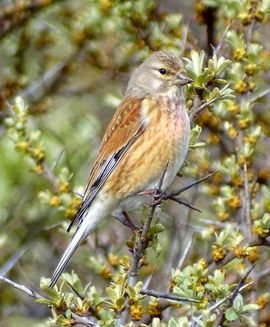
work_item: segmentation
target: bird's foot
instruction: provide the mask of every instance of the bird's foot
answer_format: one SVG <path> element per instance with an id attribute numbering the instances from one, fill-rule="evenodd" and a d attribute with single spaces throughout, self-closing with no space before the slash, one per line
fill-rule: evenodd
<path id="1" fill-rule="evenodd" d="M 159 205 L 164 197 L 165 193 L 164 191 L 157 189 L 148 189 L 150 190 L 145 190 L 141 192 L 138 193 L 138 195 L 147 195 L 151 197 L 150 204 L 152 206 L 154 206 Z"/>

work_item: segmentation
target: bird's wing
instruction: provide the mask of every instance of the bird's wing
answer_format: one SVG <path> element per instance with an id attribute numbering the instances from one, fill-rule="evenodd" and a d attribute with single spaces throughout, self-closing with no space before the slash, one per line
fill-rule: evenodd
<path id="1" fill-rule="evenodd" d="M 102 141 L 101 147 L 97 158 L 90 173 L 88 183 L 83 201 L 83 202 L 74 219 L 68 228 L 69 232 L 74 224 L 79 223 L 90 206 L 92 202 L 108 178 L 129 148 L 141 134 L 144 130 L 146 125 L 141 110 L 143 99 L 136 99 L 128 97 L 121 102 L 119 107 L 107 129 Z"/>

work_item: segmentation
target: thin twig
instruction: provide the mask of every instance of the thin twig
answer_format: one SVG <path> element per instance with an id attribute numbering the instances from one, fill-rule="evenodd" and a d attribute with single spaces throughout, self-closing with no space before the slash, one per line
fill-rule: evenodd
<path id="1" fill-rule="evenodd" d="M 228 253 L 222 260 L 217 262 L 213 262 L 213 260 L 208 261 L 208 272 L 211 273 L 215 270 L 220 268 L 224 266 L 236 258 L 236 255 L 234 250 L 233 250 L 229 252 Z M 243 246 L 247 244 L 250 246 L 248 247 L 263 246 L 270 247 L 270 241 L 267 240 L 259 237 L 255 237 L 255 238 L 249 240 L 245 239 L 239 244 L 239 247 Z"/>
<path id="2" fill-rule="evenodd" d="M 189 117 L 191 122 L 195 119 L 197 115 L 212 104 L 218 100 L 219 100 L 224 96 L 220 95 L 210 100 L 203 103 L 198 107 L 193 108 L 190 110 L 190 114 Z"/>
<path id="3" fill-rule="evenodd" d="M 231 27 L 231 22 L 230 20 L 229 24 L 225 30 L 220 40 L 218 45 L 217 46 L 214 51 L 214 55 L 218 56 L 220 51 L 221 50 L 223 46 L 228 32 Z"/>
<path id="4" fill-rule="evenodd" d="M 158 203 L 153 203 L 155 204 L 151 206 L 150 214 L 149 214 L 145 223 L 143 229 L 142 233 L 139 239 L 137 247 L 133 250 L 133 262 L 130 269 L 129 274 L 129 284 L 133 286 L 135 285 L 137 278 L 139 266 L 139 262 L 142 256 L 143 251 L 146 249 L 147 245 L 147 235 L 154 215 L 156 207 L 157 207 Z M 162 188 L 162 186 L 167 169 L 167 165 L 162 175 L 159 183 L 157 192 L 160 193 Z"/>
<path id="5" fill-rule="evenodd" d="M 182 58 L 183 57 L 186 46 L 188 33 L 189 29 L 189 24 L 188 24 L 186 25 L 185 25 L 183 29 L 183 33 L 180 43 L 180 56 L 178 57 Z"/>
<path id="6" fill-rule="evenodd" d="M 21 290 L 23 292 L 29 296 L 35 299 L 44 299 L 44 297 L 42 296 L 37 292 L 21 284 L 19 284 L 5 277 L 1 276 L 0 275 L 0 280 L 5 282 L 17 289 Z"/>
<path id="7" fill-rule="evenodd" d="M 170 197 L 172 198 L 168 198 L 171 200 L 177 202 L 177 203 L 185 206 L 193 210 L 201 213 L 202 211 L 189 203 L 186 201 L 180 198 L 174 197 Z"/>
<path id="8" fill-rule="evenodd" d="M 173 294 L 164 293 L 162 292 L 158 292 L 154 290 L 142 289 L 140 293 L 143 295 L 147 295 L 158 298 L 164 298 L 164 299 L 176 301 L 181 302 L 187 302 L 196 303 L 200 303 L 200 301 L 198 300 L 187 298 L 177 296 Z"/>
<path id="9" fill-rule="evenodd" d="M 205 176 L 195 180 L 191 183 L 188 185 L 178 189 L 168 194 L 165 194 L 163 197 L 164 200 L 169 199 L 172 197 L 178 196 L 179 195 L 189 189 L 201 183 L 207 179 L 208 179 L 214 175 L 220 172 L 218 171 L 211 173 Z"/>
<path id="10" fill-rule="evenodd" d="M 270 88 L 269 88 L 265 90 L 250 98 L 249 101 L 249 102 L 253 103 L 262 98 L 270 93 Z"/>
<path id="11" fill-rule="evenodd" d="M 249 237 L 253 236 L 251 234 L 251 224 L 252 226 L 251 217 L 251 209 L 249 185 L 248 181 L 247 168 L 246 162 L 245 161 L 243 168 L 244 186 L 244 211 L 243 216 L 244 214 L 244 219 L 247 225 L 247 236 Z"/>
<path id="12" fill-rule="evenodd" d="M 231 294 L 229 295 L 228 300 L 228 307 L 232 307 L 233 305 L 234 300 L 240 292 L 241 288 L 245 286 L 247 287 L 248 283 L 247 285 L 244 285 L 247 278 L 250 274 L 253 269 L 254 269 L 255 265 L 255 264 L 251 266 L 251 267 L 246 273 L 243 278 L 241 278 L 238 284 Z M 222 316 L 219 322 L 219 326 L 224 326 L 224 324 L 226 320 L 225 311 L 222 314 Z M 252 285 L 255 282 L 251 282 Z"/>
<path id="13" fill-rule="evenodd" d="M 194 235 L 196 234 L 192 233 L 192 236 L 188 235 L 189 240 L 187 246 L 186 246 L 184 251 L 182 255 L 179 260 L 178 264 L 177 265 L 177 269 L 181 269 L 185 260 L 192 245 L 193 239 L 194 241 Z"/>
<path id="14" fill-rule="evenodd" d="M 222 305 L 224 303 L 231 297 L 233 293 L 230 294 L 209 308 L 207 309 L 211 312 L 212 312 Z M 253 281 L 246 284 L 239 288 L 238 293 L 242 292 L 245 289 L 254 284 L 254 282 Z"/>
<path id="15" fill-rule="evenodd" d="M 1 276 L 0 277 L 0 281 L 6 282 L 6 283 L 23 292 L 32 298 L 36 299 L 34 300 L 41 299 L 46 299 L 42 295 L 26 286 L 15 282 L 5 277 Z M 91 327 L 100 327 L 100 325 L 95 322 L 92 321 L 91 318 L 77 315 L 76 313 L 71 312 L 71 316 L 73 320 L 77 323 L 83 324 L 83 325 Z"/>

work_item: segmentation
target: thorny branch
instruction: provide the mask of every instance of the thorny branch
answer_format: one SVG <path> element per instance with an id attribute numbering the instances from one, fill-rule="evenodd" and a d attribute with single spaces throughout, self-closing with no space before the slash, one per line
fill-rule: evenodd
<path id="1" fill-rule="evenodd" d="M 233 302 L 236 297 L 240 292 L 240 291 L 244 286 L 247 287 L 247 285 L 251 285 L 254 283 L 252 282 L 246 285 L 244 285 L 247 278 L 253 269 L 254 269 L 255 265 L 253 265 L 246 273 L 243 278 L 241 278 L 238 284 L 231 294 L 227 297 L 228 301 L 229 302 L 228 307 L 231 307 L 233 304 Z M 219 326 L 224 326 L 225 320 L 226 320 L 225 313 L 224 311 L 222 314 L 222 316 L 219 322 Z"/>
<path id="2" fill-rule="evenodd" d="M 140 293 L 143 295 L 147 295 L 158 298 L 163 298 L 169 300 L 177 301 L 180 302 L 184 302 L 199 303 L 200 301 L 193 299 L 181 297 L 171 294 L 166 293 L 158 292 L 154 290 L 142 289 Z"/>
<path id="3" fill-rule="evenodd" d="M 1 276 L 0 277 L 0 281 L 2 281 L 6 283 L 23 292 L 32 298 L 36 300 L 43 299 L 45 299 L 42 295 L 26 286 L 15 282 L 5 277 Z M 78 323 L 84 325 L 84 326 L 95 327 L 99 327 L 99 324 L 90 320 L 89 317 L 81 316 L 75 313 L 71 312 L 71 316 L 74 321 L 74 323 Z"/>
<path id="4" fill-rule="evenodd" d="M 147 248 L 147 234 L 151 225 L 152 220 L 158 203 L 155 202 L 151 207 L 151 209 L 144 226 L 141 234 L 139 237 L 138 244 L 133 250 L 133 260 L 129 273 L 129 284 L 133 286 L 134 285 L 136 284 L 138 273 L 139 266 L 139 262 L 145 249 Z M 158 189 L 154 195 L 155 196 L 162 192 L 161 190 L 165 175 L 166 174 L 167 166 L 166 166 L 162 175 L 160 181 L 158 188 Z"/>
<path id="5" fill-rule="evenodd" d="M 160 181 L 158 190 L 148 190 L 139 194 L 146 194 L 154 196 L 154 201 L 149 215 L 143 228 L 143 230 L 139 238 L 138 243 L 135 249 L 133 249 L 133 262 L 129 273 L 130 279 L 129 281 L 132 286 L 136 283 L 136 277 L 138 274 L 139 262 L 142 256 L 143 251 L 147 248 L 147 235 L 155 212 L 156 206 L 160 204 L 164 200 L 172 200 L 180 204 L 182 204 L 192 209 L 200 212 L 200 210 L 196 208 L 184 200 L 177 197 L 182 193 L 191 188 L 197 185 L 216 174 L 218 172 L 211 173 L 205 176 L 194 181 L 188 185 L 170 193 L 162 192 L 162 185 L 166 170 L 165 170 Z"/>

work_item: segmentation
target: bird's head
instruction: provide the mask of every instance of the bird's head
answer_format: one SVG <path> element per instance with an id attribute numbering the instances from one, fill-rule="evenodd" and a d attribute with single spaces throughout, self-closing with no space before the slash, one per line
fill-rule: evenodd
<path id="1" fill-rule="evenodd" d="M 168 91 L 169 90 L 174 87 L 181 87 L 187 84 L 193 82 L 186 74 L 182 61 L 177 57 L 171 53 L 167 51 L 158 51 L 148 58 L 135 70 L 130 79 L 127 89 L 127 93 L 131 95 L 142 97 L 150 94 L 154 94 Z"/>

